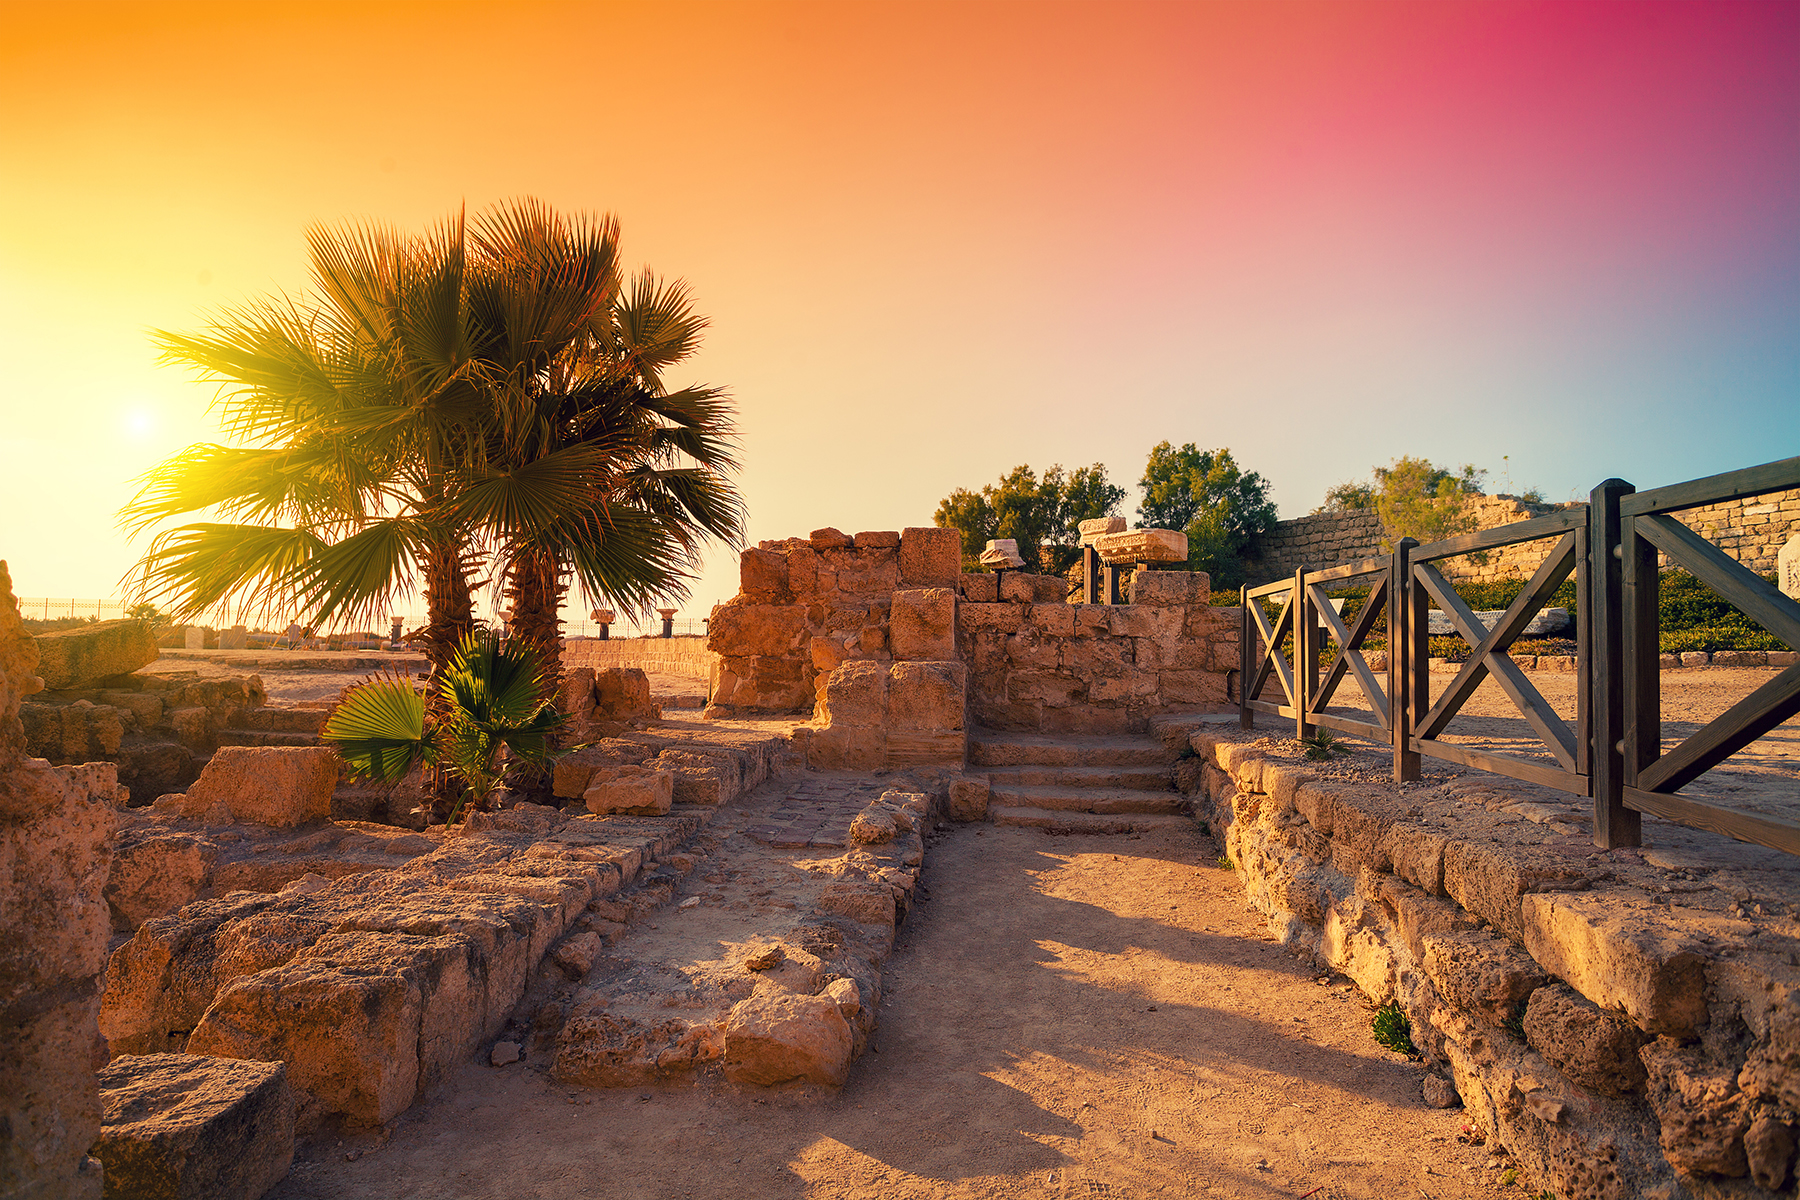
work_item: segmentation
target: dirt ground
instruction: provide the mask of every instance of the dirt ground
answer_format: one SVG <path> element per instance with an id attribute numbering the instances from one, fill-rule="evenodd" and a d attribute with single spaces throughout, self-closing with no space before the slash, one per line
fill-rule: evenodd
<path id="1" fill-rule="evenodd" d="M 1269 940 L 1211 841 L 1194 830 L 1130 837 L 1054 837 L 1040 831 L 963 825 L 938 836 L 926 856 L 926 897 L 909 917 L 888 968 L 878 1033 L 840 1093 L 740 1090 L 712 1076 L 686 1087 L 593 1091 L 554 1085 L 534 1062 L 503 1068 L 469 1065 L 445 1092 L 401 1116 L 388 1137 L 314 1140 L 273 1196 L 293 1200 L 330 1197 L 682 1198 L 689 1197 L 1114 1197 L 1159 1196 L 1444 1198 L 1522 1194 L 1502 1184 L 1506 1163 L 1461 1140 L 1462 1111 L 1428 1109 L 1420 1099 L 1421 1069 L 1372 1041 L 1369 1010 L 1343 978 L 1326 981 Z"/>

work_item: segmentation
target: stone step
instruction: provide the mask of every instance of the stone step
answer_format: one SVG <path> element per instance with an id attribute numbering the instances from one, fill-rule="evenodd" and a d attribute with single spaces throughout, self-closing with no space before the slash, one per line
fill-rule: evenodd
<path id="1" fill-rule="evenodd" d="M 1181 795 L 1171 790 L 1159 792 L 1113 788 L 1084 788 L 1060 786 L 1011 786 L 993 785 L 990 794 L 990 804 L 1065 812 L 1082 812 L 1103 814 L 1178 813 L 1182 803 Z"/>
<path id="2" fill-rule="evenodd" d="M 244 709 L 236 718 L 236 728 L 252 731 L 291 732 L 317 734 L 322 731 L 329 713 L 326 708 L 305 708 L 274 705 Z"/>
<path id="3" fill-rule="evenodd" d="M 1172 762 L 1174 755 L 1158 740 L 1136 735 L 1092 736 L 1008 733 L 978 729 L 971 735 L 969 751 L 971 765 L 979 767 L 1001 767 L 1025 765 L 1072 766 L 1145 766 Z"/>
<path id="4" fill-rule="evenodd" d="M 314 733 L 231 728 L 218 731 L 216 741 L 221 746 L 230 745 L 268 747 L 315 747 L 323 744 L 321 737 Z"/>
<path id="5" fill-rule="evenodd" d="M 1192 826 L 1192 818 L 1182 815 L 1146 814 L 1103 814 L 1061 811 L 1026 806 L 992 805 L 989 810 L 991 822 L 996 825 L 1041 828 L 1057 833 L 1122 834 Z"/>
<path id="6" fill-rule="evenodd" d="M 993 768 L 985 772 L 994 787 L 1052 787 L 1126 789 L 1142 791 L 1162 791 L 1170 788 L 1169 766 L 1160 764 L 1137 766 L 1055 766 L 1035 764 Z"/>

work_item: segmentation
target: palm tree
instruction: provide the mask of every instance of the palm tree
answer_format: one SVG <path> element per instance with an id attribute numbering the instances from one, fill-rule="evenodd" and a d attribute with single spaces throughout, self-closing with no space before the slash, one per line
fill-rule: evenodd
<path id="1" fill-rule="evenodd" d="M 685 592 L 684 581 L 706 539 L 740 540 L 743 508 L 730 484 L 729 406 L 713 388 L 664 389 L 660 371 L 691 354 L 705 321 L 695 316 L 684 285 L 665 285 L 648 274 L 620 286 L 616 220 L 563 219 L 533 200 L 497 206 L 478 218 L 472 238 L 459 218 L 420 240 L 361 228 L 310 232 L 314 281 L 325 302 L 314 309 L 268 302 L 229 314 L 204 336 L 158 335 L 166 360 L 189 365 L 221 384 L 227 428 L 258 447 L 194 446 L 151 472 L 123 517 L 134 532 L 181 514 L 212 508 L 236 522 L 185 525 L 159 533 L 137 569 L 137 591 L 166 601 L 179 619 L 230 601 L 306 611 L 319 624 L 374 616 L 422 573 L 430 612 L 424 648 L 440 669 L 472 622 L 471 574 L 485 562 L 495 569 L 512 604 L 515 630 L 541 653 L 547 689 L 561 673 L 558 605 L 571 579 L 590 598 L 633 612 Z"/>

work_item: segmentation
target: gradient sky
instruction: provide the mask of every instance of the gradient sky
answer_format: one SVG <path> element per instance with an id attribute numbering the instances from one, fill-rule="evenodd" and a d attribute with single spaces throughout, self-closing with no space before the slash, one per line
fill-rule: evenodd
<path id="1" fill-rule="evenodd" d="M 1115 482 L 1134 485 L 1156 441 L 1224 446 L 1269 480 L 1284 518 L 1316 508 L 1327 488 L 1405 453 L 1489 468 L 1491 487 L 1573 498 L 1612 474 L 1648 487 L 1800 453 L 1800 4 L 1792 3 L 550 4 L 0 4 L 0 547 L 21 596 L 108 596 L 138 552 L 113 527 L 135 475 L 185 444 L 214 437 L 209 389 L 154 363 L 147 328 L 197 329 L 220 304 L 304 286 L 303 227 L 365 217 L 415 230 L 457 208 L 525 194 L 622 218 L 627 261 L 687 279 L 714 326 L 686 381 L 726 385 L 738 403 L 752 539 L 928 524 L 938 499 L 1024 464 L 1105 462 Z M 683 614 L 698 616 L 736 590 L 735 558 L 715 554 Z"/>

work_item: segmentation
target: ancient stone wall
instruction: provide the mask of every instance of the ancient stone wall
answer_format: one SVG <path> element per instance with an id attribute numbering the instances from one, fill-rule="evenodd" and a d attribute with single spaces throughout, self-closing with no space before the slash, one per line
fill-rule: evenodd
<path id="1" fill-rule="evenodd" d="M 716 715 L 811 714 L 825 676 L 846 661 L 893 662 L 887 627 L 896 590 L 955 586 L 960 569 L 960 545 L 956 531 L 933 528 L 864 532 L 851 536 L 827 527 L 804 538 L 765 541 L 741 555 L 741 593 L 712 611 L 706 648 L 719 656 L 719 668 L 708 711 Z"/>
<path id="2" fill-rule="evenodd" d="M 992 576 L 965 576 L 965 598 L 959 607 L 958 653 L 968 668 L 970 713 L 974 724 L 998 730 L 1079 733 L 1140 732 L 1151 717 L 1166 712 L 1213 710 L 1227 704 L 1228 674 L 1239 666 L 1237 609 L 1213 609 L 1208 602 L 1210 581 L 1204 573 L 1144 571 L 1133 577 L 1131 605 L 1077 605 L 1011 590 L 1004 598 L 969 600 L 967 595 L 993 589 Z"/>
<path id="3" fill-rule="evenodd" d="M 570 638 L 564 642 L 563 661 L 565 671 L 585 667 L 600 671 L 614 667 L 635 667 L 648 673 L 686 678 L 702 683 L 709 683 L 718 669 L 720 655 L 708 649 L 706 637 L 683 636 L 667 638 L 652 637 L 595 639 L 591 638 Z"/>
<path id="4" fill-rule="evenodd" d="M 56 767 L 24 755 L 25 740 L 19 714 L 23 698 L 42 689 L 37 648 L 23 627 L 4 562 L 0 562 L 0 929 L 7 931 L 0 943 L 0 1093 L 7 1097 L 0 1118 L 0 1195 L 100 1198 L 102 1187 L 100 1166 L 87 1153 L 101 1132 L 100 1096 L 94 1068 L 98 1040 L 99 974 L 104 967 L 110 923 L 103 891 L 107 882 L 119 789 L 113 764 Z"/>
<path id="5" fill-rule="evenodd" d="M 1663 830 L 1659 846 L 1596 856 L 1582 798 L 1547 798 L 1502 777 L 1478 773 L 1399 788 L 1322 775 L 1246 734 L 1168 722 L 1158 730 L 1168 745 L 1191 745 L 1200 758 L 1196 815 L 1210 827 L 1255 907 L 1280 942 L 1348 976 L 1371 1002 L 1396 1005 L 1424 1062 L 1445 1074 L 1426 1082 L 1426 1100 L 1440 1106 L 1462 1103 L 1470 1125 L 1520 1162 L 1521 1186 L 1581 1200 L 1790 1197 L 1800 1092 L 1800 988 L 1790 921 L 1773 918 L 1796 900 L 1790 858 L 1699 831 Z"/>
<path id="6" fill-rule="evenodd" d="M 1259 556 L 1251 570 L 1252 586 L 1292 575 L 1296 569 L 1316 570 L 1381 555 L 1383 539 L 1391 536 L 1372 509 L 1314 514 L 1278 523 L 1259 543 Z M 1800 493 L 1800 489 L 1747 500 L 1736 500 L 1680 512 L 1677 517 L 1752 571 L 1763 574 L 1775 572 L 1779 550 L 1800 524 Z M 1448 577 L 1476 581 L 1530 577 L 1553 547 L 1556 539 L 1544 539 L 1489 551 L 1479 560 L 1470 555 L 1440 564 Z M 1540 505 L 1507 496 L 1471 497 L 1476 529 L 1488 529 L 1549 513 L 1567 505 Z"/>

